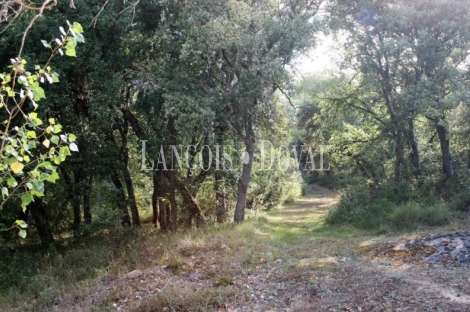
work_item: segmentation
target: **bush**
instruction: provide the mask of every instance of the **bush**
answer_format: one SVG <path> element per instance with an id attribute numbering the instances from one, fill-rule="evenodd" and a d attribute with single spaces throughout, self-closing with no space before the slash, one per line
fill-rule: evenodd
<path id="1" fill-rule="evenodd" d="M 259 209 L 271 209 L 281 204 L 291 202 L 302 195 L 302 181 L 301 176 L 298 172 L 292 171 L 284 171 L 273 169 L 272 170 L 258 171 L 253 175 L 248 193 L 248 208 Z"/>
<path id="2" fill-rule="evenodd" d="M 427 205 L 414 202 L 410 202 L 405 204 L 396 206 L 388 218 L 390 220 L 390 224 L 396 229 L 415 229 L 421 225 L 436 226 L 441 226 L 448 223 L 452 215 L 450 210 L 442 204 Z"/>
<path id="3" fill-rule="evenodd" d="M 450 207 L 458 211 L 465 212 L 469 212 L 470 210 L 470 190 L 466 189 L 465 190 L 456 194 L 454 198 L 451 200 Z"/>
<path id="4" fill-rule="evenodd" d="M 422 194 L 418 192 L 413 193 L 411 190 L 401 188 L 397 195 L 390 186 L 383 186 L 379 188 L 357 187 L 358 186 L 348 189 L 338 203 L 327 215 L 327 222 L 333 224 L 349 224 L 362 229 L 382 229 L 386 228 L 401 229 L 414 229 L 421 225 L 436 226 L 440 226 L 448 223 L 452 216 L 452 212 L 445 206 L 437 201 L 435 197 Z"/>
<path id="5" fill-rule="evenodd" d="M 369 229 L 378 228 L 386 223 L 385 217 L 391 210 L 394 204 L 394 203 L 385 198 L 374 199 L 372 193 L 366 188 L 361 188 L 357 189 L 351 189 L 342 196 L 339 203 L 331 210 L 329 212 L 327 216 L 327 222 L 333 224 L 350 224 L 360 228 Z"/>

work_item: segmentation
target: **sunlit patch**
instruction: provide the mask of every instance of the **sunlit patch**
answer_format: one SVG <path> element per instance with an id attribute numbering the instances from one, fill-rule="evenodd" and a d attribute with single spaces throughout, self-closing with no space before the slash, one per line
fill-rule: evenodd
<path id="1" fill-rule="evenodd" d="M 324 268 L 328 266 L 336 265 L 337 264 L 337 260 L 333 257 L 326 257 L 324 258 L 314 258 L 302 259 L 300 260 L 298 266 L 297 264 L 297 268 L 311 268 L 320 269 Z"/>

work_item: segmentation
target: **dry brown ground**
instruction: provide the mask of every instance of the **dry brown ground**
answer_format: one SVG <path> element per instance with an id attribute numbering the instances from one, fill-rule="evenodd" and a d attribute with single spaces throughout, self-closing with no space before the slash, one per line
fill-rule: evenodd
<path id="1" fill-rule="evenodd" d="M 324 225 L 324 216 L 337 198 L 331 191 L 317 186 L 312 186 L 306 197 L 282 208 L 268 213 L 267 221 L 257 226 L 253 237 L 241 237 L 237 244 L 233 244 L 234 237 L 217 236 L 212 238 L 213 244 L 195 251 L 197 244 L 192 240 L 188 240 L 186 248 L 179 243 L 182 265 L 169 268 L 173 262 L 140 271 L 134 271 L 112 283 L 117 290 L 113 306 L 120 311 L 347 311 L 470 311 L 470 274 L 468 266 L 449 266 L 397 260 L 388 256 L 373 257 L 371 250 L 395 238 L 385 237 L 373 237 L 368 233 L 349 228 Z M 124 293 L 133 295 L 122 299 Z"/>
<path id="2" fill-rule="evenodd" d="M 393 237 L 389 235 L 375 236 L 370 232 L 325 224 L 325 215 L 338 198 L 332 191 L 313 185 L 302 199 L 236 226 L 227 225 L 165 236 L 149 232 L 142 235 L 142 241 L 128 251 L 139 254 L 134 262 L 117 259 L 97 277 L 75 283 L 44 283 L 45 287 L 31 300 L 17 301 L 6 307 L 0 307 L 2 311 L 224 311 L 423 311 L 470 311 L 470 274 L 468 266 L 450 266 L 422 263 L 415 257 L 414 261 L 401 257 L 392 257 L 389 252 L 381 252 L 393 245 L 389 241 L 399 241 L 404 238 L 436 232 L 447 232 L 464 229 L 468 224 L 463 223 L 445 228 L 430 229 Z"/>

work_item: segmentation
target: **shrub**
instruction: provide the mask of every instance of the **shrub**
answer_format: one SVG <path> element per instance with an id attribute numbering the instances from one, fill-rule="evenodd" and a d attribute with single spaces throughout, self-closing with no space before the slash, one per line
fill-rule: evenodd
<path id="1" fill-rule="evenodd" d="M 331 210 L 327 216 L 327 222 L 333 224 L 349 224 L 362 229 L 377 229 L 390 227 L 394 229 L 414 229 L 421 225 L 436 226 L 446 225 L 452 216 L 452 212 L 445 206 L 437 201 L 436 197 L 424 195 L 418 192 L 413 193 L 410 189 L 406 188 L 396 194 L 388 184 L 379 188 L 357 187 L 350 188 L 342 197 L 337 205 Z"/>
<path id="2" fill-rule="evenodd" d="M 350 189 L 341 197 L 340 202 L 327 214 L 327 222 L 333 224 L 350 224 L 360 228 L 370 229 L 372 228 L 376 228 L 383 224 L 385 215 L 390 211 L 393 205 L 387 198 L 375 199 L 373 198 L 373 194 L 366 188 L 359 188 L 357 189 Z"/>
<path id="3" fill-rule="evenodd" d="M 465 189 L 465 190 L 456 194 L 454 198 L 451 200 L 450 207 L 458 211 L 466 212 L 470 212 L 470 191 L 469 189 Z"/>
<path id="4" fill-rule="evenodd" d="M 436 226 L 442 226 L 449 222 L 452 214 L 448 208 L 441 204 L 427 205 L 414 202 L 410 202 L 395 207 L 389 216 L 390 224 L 396 229 L 414 229 L 421 225 Z"/>

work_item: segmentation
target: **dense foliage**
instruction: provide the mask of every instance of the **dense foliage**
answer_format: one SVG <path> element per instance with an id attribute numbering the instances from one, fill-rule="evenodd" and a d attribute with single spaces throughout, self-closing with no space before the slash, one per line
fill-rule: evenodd
<path id="1" fill-rule="evenodd" d="M 415 224 L 441 224 L 449 220 L 453 208 L 468 212 L 468 198 L 469 140 L 462 136 L 469 122 L 465 118 L 468 105 L 468 62 L 470 43 L 470 18 L 467 1 L 335 1 L 330 5 L 331 15 L 330 24 L 332 32 L 336 33 L 345 55 L 336 73 L 311 81 L 316 87 L 301 86 L 302 92 L 309 96 L 297 115 L 305 132 L 304 139 L 332 146 L 332 161 L 335 165 L 336 184 L 345 191 L 338 208 L 330 213 L 329 221 L 335 223 L 349 223 L 368 228 L 379 228 L 418 220 Z"/>
<path id="2" fill-rule="evenodd" d="M 18 231 L 7 231 L 13 223 L 23 238 L 30 223 L 28 242 L 39 240 L 45 245 L 121 226 L 141 227 L 150 222 L 160 232 L 230 220 L 243 222 L 246 209 L 269 209 L 300 195 L 305 182 L 318 181 L 345 191 L 339 206 L 330 213 L 329 222 L 351 223 L 364 227 L 399 226 L 400 219 L 416 219 L 418 224 L 444 224 L 452 215 L 448 208 L 466 212 L 470 198 L 467 194 L 470 145 L 468 138 L 468 54 L 470 50 L 470 22 L 467 1 L 329 1 L 220 1 L 204 0 L 192 2 L 142 0 L 136 1 L 46 1 L 34 8 L 22 1 L 3 1 L 0 59 L 2 86 L 2 155 L 1 174 L 3 203 L 0 212 L 2 239 L 13 247 Z M 294 60 L 315 45 L 315 37 L 321 30 L 337 38 L 345 54 L 336 72 L 299 80 L 291 68 Z M 260 148 L 265 140 L 277 146 L 268 153 L 275 165 L 265 169 L 266 152 Z M 66 21 L 74 21 L 66 32 L 61 26 Z M 54 57 L 63 53 L 75 58 Z M 46 64 L 30 69 L 28 64 Z"/>

